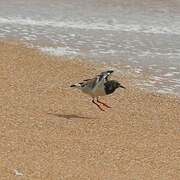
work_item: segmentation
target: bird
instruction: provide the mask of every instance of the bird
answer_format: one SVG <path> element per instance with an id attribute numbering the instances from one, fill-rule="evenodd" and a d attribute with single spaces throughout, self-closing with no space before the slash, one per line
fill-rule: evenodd
<path id="1" fill-rule="evenodd" d="M 87 94 L 92 97 L 92 103 L 93 103 L 100 109 L 98 110 L 104 111 L 104 109 L 98 104 L 102 104 L 104 107 L 108 108 L 112 108 L 110 106 L 103 102 L 99 101 L 99 97 L 102 96 L 108 95 L 113 93 L 117 88 L 120 88 L 127 89 L 117 81 L 115 80 L 110 80 L 109 77 L 114 71 L 112 70 L 107 70 L 109 71 L 102 72 L 98 75 L 91 79 L 87 79 L 82 82 L 71 85 L 70 87 L 74 87 L 80 89 L 83 93 Z M 96 100 L 97 102 L 94 101 Z"/>

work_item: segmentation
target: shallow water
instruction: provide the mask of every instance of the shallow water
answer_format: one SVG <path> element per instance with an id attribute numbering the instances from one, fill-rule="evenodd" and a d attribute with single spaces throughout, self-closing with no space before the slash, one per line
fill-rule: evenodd
<path id="1" fill-rule="evenodd" d="M 14 38 L 26 41 L 29 45 L 33 45 L 43 51 L 60 56 L 66 56 L 70 58 L 76 57 L 86 59 L 91 59 L 110 62 L 122 65 L 137 67 L 134 73 L 139 75 L 143 74 L 144 68 L 149 73 L 150 80 L 146 82 L 138 82 L 138 85 L 150 89 L 154 89 L 158 92 L 166 92 L 180 95 L 180 1 L 176 0 L 170 1 L 166 0 L 150 1 L 131 0 L 125 1 L 111 0 L 113 1 L 97 0 L 45 0 L 34 0 L 30 1 L 22 0 L 7 0 L 0 3 L 0 38 Z"/>

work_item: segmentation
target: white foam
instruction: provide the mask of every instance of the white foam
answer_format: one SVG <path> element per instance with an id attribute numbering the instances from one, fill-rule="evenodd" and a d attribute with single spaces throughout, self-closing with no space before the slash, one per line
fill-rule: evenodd
<path id="1" fill-rule="evenodd" d="M 166 94 L 167 93 L 173 93 L 173 89 L 169 88 L 163 88 L 165 89 L 160 89 L 156 91 L 159 93 L 165 94 L 164 93 Z"/>
<path id="2" fill-rule="evenodd" d="M 174 75 L 173 71 L 172 73 L 170 72 L 165 74 L 164 73 L 164 77 L 170 77 Z"/>
<path id="3" fill-rule="evenodd" d="M 38 50 L 39 48 L 42 52 L 46 52 L 52 55 L 58 56 L 69 55 L 78 55 L 78 49 L 72 49 L 68 47 L 59 47 L 55 48 L 51 47 L 38 47 Z"/>
<path id="4" fill-rule="evenodd" d="M 84 21 L 64 21 L 58 22 L 60 21 L 46 20 L 36 20 L 26 17 L 28 18 L 14 17 L 10 17 L 6 18 L 2 17 L 0 19 L 0 24 L 15 24 L 22 25 L 41 26 L 61 27 L 68 28 L 74 28 L 92 30 L 105 30 L 116 31 L 135 32 L 151 33 L 156 34 L 175 34 L 180 35 L 180 28 L 179 28 L 176 26 L 166 27 L 158 26 L 154 26 L 135 24 L 129 24 L 131 25 L 125 24 L 113 24 L 113 25 L 103 22 L 99 22 L 99 21 L 92 23 L 88 23 Z"/>
<path id="5" fill-rule="evenodd" d="M 137 68 L 135 69 L 135 73 L 136 73 L 140 74 L 143 70 L 139 68 Z"/>
<path id="6" fill-rule="evenodd" d="M 169 67 L 169 69 L 174 70 L 176 70 L 176 67 Z"/>
<path id="7" fill-rule="evenodd" d="M 157 81 L 163 80 L 162 79 L 162 78 L 157 76 L 153 76 L 152 78 Z"/>
<path id="8" fill-rule="evenodd" d="M 111 49 L 110 50 L 104 51 L 100 51 L 100 53 L 105 54 L 115 54 L 116 51 Z"/>

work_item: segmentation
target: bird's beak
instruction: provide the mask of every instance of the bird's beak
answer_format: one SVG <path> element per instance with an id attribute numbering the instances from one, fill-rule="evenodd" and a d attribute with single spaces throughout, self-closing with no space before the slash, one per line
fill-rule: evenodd
<path id="1" fill-rule="evenodd" d="M 119 87 L 122 88 L 127 89 L 125 87 L 120 84 L 119 83 Z"/>

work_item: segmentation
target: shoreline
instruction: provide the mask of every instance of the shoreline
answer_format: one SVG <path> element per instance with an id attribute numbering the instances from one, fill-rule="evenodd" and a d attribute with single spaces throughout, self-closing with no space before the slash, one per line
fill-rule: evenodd
<path id="1" fill-rule="evenodd" d="M 1 130 L 0 135 L 1 139 L 0 150 L 1 166 L 0 164 L 1 176 L 5 179 L 27 178 L 42 179 L 111 179 L 130 179 L 134 178 L 141 179 L 179 179 L 179 170 L 178 149 L 180 137 L 179 133 L 180 101 L 179 97 L 163 94 L 151 93 L 134 88 L 131 85 L 135 77 L 128 76 L 130 74 L 113 73 L 112 78 L 120 81 L 128 90 L 118 90 L 111 95 L 100 98 L 113 108 L 100 112 L 91 102 L 90 98 L 76 89 L 68 88 L 72 84 L 90 78 L 99 73 L 99 69 L 109 67 L 106 63 L 75 60 L 68 60 L 64 58 L 52 56 L 41 52 L 36 49 L 28 48 L 19 42 L 11 41 L 0 41 L 0 105 L 1 109 L 0 120 Z M 17 171 L 22 175 L 17 175 Z"/>
<path id="2" fill-rule="evenodd" d="M 143 91 L 143 92 L 155 94 L 168 96 L 174 98 L 180 98 L 180 95 L 178 89 L 178 84 L 174 87 L 168 87 L 171 85 L 171 81 L 172 80 L 168 79 L 168 75 L 165 80 L 163 75 L 161 78 L 161 76 L 150 71 L 148 67 L 140 66 L 131 64 L 127 65 L 123 63 L 111 62 L 99 61 L 101 60 L 88 59 L 81 57 L 68 57 L 68 55 L 60 56 L 54 54 L 47 51 L 44 51 L 40 49 L 40 45 L 43 48 L 47 46 L 47 48 L 48 48 L 47 44 L 43 44 L 39 45 L 33 43 L 33 42 L 29 44 L 27 41 L 23 41 L 16 39 L 10 39 L 6 38 L 0 42 L 6 42 L 10 44 L 15 43 L 13 44 L 18 44 L 26 47 L 27 48 L 36 50 L 45 55 L 54 57 L 54 59 L 59 60 L 63 59 L 64 60 L 74 61 L 78 61 L 90 64 L 94 64 L 94 67 L 97 66 L 96 70 L 97 74 L 101 71 L 104 71 L 108 69 L 112 69 L 116 71 L 115 73 L 116 73 L 117 78 L 126 77 L 127 80 L 131 79 L 131 82 L 130 87 L 137 89 L 139 91 Z M 168 74 L 167 71 L 166 74 Z"/>

